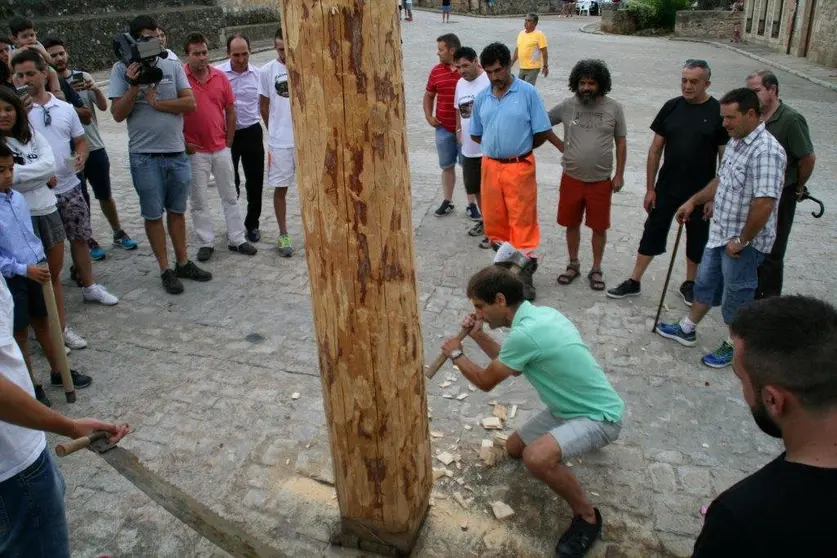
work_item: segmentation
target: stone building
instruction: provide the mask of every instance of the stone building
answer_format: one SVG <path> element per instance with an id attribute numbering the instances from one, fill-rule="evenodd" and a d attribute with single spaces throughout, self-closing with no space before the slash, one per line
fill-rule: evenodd
<path id="1" fill-rule="evenodd" d="M 746 0 L 743 14 L 742 37 L 748 42 L 767 45 L 781 52 L 795 56 L 804 57 L 815 63 L 837 67 L 837 0 Z"/>

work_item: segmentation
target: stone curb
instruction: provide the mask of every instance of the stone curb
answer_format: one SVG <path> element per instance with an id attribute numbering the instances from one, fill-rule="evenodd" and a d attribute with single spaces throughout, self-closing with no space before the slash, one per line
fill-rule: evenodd
<path id="1" fill-rule="evenodd" d="M 593 22 L 582 26 L 578 30 L 583 33 L 601 35 L 606 35 L 606 33 L 602 32 L 600 26 L 600 22 Z"/>

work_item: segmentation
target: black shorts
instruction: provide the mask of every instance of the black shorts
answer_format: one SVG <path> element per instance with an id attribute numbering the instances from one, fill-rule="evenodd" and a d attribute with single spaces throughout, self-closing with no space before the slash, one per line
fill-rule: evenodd
<path id="1" fill-rule="evenodd" d="M 31 317 L 35 317 L 39 318 L 47 316 L 47 312 L 41 285 L 26 277 L 17 276 L 5 279 L 10 292 L 13 298 L 14 306 L 13 329 L 14 332 L 24 331 L 29 327 Z"/>
<path id="2" fill-rule="evenodd" d="M 479 195 L 481 190 L 481 165 L 482 157 L 469 157 L 463 156 L 461 160 L 463 177 L 463 181 L 465 185 L 466 193 L 470 195 Z"/>
<path id="3" fill-rule="evenodd" d="M 655 206 L 646 219 L 644 230 L 639 246 L 638 253 L 647 256 L 656 256 L 666 252 L 666 243 L 672 222 L 677 210 L 686 200 L 662 192 L 658 192 Z M 696 207 L 686 225 L 686 255 L 689 260 L 696 263 L 700 263 L 709 234 L 710 222 L 703 219 L 703 204 Z"/>
<path id="4" fill-rule="evenodd" d="M 84 192 L 89 206 L 89 196 L 87 193 L 87 183 L 89 182 L 96 199 L 102 201 L 108 201 L 112 199 L 112 193 L 110 177 L 110 163 L 106 150 L 103 148 L 90 152 L 81 177 Z"/>

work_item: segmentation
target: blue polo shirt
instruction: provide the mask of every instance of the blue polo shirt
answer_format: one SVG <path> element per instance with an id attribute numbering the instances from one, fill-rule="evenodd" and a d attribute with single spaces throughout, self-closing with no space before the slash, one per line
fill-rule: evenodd
<path id="1" fill-rule="evenodd" d="M 551 129 L 550 121 L 542 100 L 536 88 L 523 80 L 514 77 L 509 89 L 501 99 L 497 98 L 490 86 L 478 94 L 474 102 L 470 123 L 470 134 L 476 136 L 481 136 L 481 147 L 483 155 L 492 158 L 505 159 L 525 154 L 533 149 L 533 136 L 538 133 L 547 131 Z"/>

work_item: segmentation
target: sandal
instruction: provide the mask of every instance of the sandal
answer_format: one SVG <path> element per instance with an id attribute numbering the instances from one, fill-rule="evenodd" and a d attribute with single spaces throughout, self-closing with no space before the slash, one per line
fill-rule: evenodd
<path id="1" fill-rule="evenodd" d="M 598 270 L 593 269 L 589 272 L 588 277 L 590 288 L 595 291 L 602 291 L 605 289 L 606 285 L 603 279 L 603 273 L 600 269 Z M 597 274 L 598 279 L 594 278 Z"/>
<path id="2" fill-rule="evenodd" d="M 557 282 L 562 285 L 568 285 L 572 283 L 580 274 L 580 262 L 572 262 L 567 265 L 566 271 L 558 276 Z"/>

